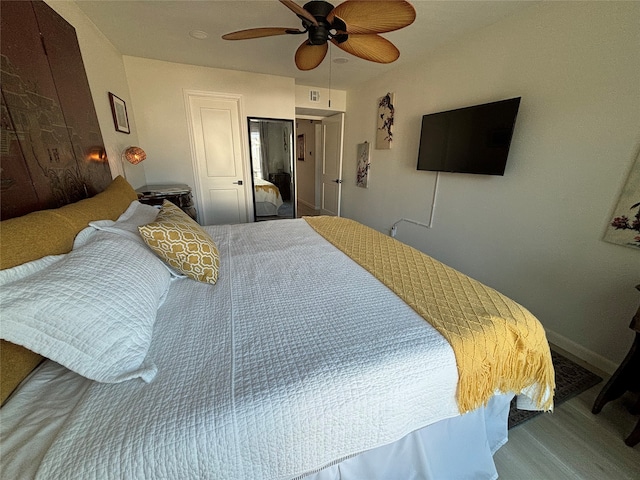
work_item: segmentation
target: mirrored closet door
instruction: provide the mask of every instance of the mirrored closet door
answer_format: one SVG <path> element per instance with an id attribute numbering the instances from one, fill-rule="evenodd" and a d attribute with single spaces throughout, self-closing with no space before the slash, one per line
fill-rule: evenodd
<path id="1" fill-rule="evenodd" d="M 253 184 L 255 221 L 285 218 L 295 218 L 295 177 L 293 167 L 293 120 L 261 118 L 248 118 L 248 123 Z"/>

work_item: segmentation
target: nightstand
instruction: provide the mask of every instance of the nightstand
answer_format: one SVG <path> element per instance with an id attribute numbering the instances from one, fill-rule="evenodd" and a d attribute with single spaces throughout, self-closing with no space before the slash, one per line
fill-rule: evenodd
<path id="1" fill-rule="evenodd" d="M 165 184 L 163 185 L 146 185 L 137 189 L 138 199 L 141 203 L 151 205 L 161 205 L 164 200 L 169 200 L 180 208 L 197 222 L 197 213 L 191 192 L 191 187 L 184 184 Z"/>
<path id="2" fill-rule="evenodd" d="M 619 397 L 627 391 L 636 392 L 640 392 L 640 306 L 629 326 L 635 333 L 635 339 L 626 357 L 599 394 L 592 409 L 592 413 L 596 414 L 600 412 L 606 403 Z M 635 428 L 629 436 L 625 439 L 625 443 L 632 447 L 640 442 L 640 420 L 638 420 Z M 640 414 L 640 397 L 635 404 L 630 410 L 632 414 Z M 635 287 L 640 291 L 640 284 Z"/>

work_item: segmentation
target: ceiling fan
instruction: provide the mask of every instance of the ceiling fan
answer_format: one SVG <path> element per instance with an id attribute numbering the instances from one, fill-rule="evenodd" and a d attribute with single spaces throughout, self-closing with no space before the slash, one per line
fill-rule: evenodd
<path id="1" fill-rule="evenodd" d="M 295 63 L 299 70 L 311 70 L 317 67 L 324 59 L 328 50 L 328 40 L 344 51 L 366 60 L 381 63 L 391 63 L 399 57 L 399 50 L 389 41 L 377 34 L 401 29 L 411 24 L 416 16 L 415 10 L 409 2 L 402 0 L 348 0 L 335 7 L 331 3 L 321 0 L 314 0 L 307 3 L 302 7 L 291 0 L 278 0 L 302 20 L 302 30 L 282 27 L 255 28 L 233 32 L 222 36 L 225 40 L 240 40 L 289 34 L 294 35 L 308 34 L 308 38 L 298 48 L 295 55 Z"/>

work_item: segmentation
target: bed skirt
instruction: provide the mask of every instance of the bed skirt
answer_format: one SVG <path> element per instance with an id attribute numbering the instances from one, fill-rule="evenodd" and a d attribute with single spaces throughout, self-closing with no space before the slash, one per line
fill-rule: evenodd
<path id="1" fill-rule="evenodd" d="M 480 480 L 499 478 L 493 459 L 493 454 L 508 441 L 507 422 L 509 411 L 509 404 L 514 395 L 496 395 L 489 400 L 487 407 L 481 407 L 464 415 L 442 420 L 407 435 L 394 443 L 376 448 L 353 456 L 310 475 L 295 478 L 294 480 L 399 480 L 415 479 L 420 480 L 439 480 L 447 478 Z M 467 442 L 460 442 L 465 438 L 471 439 Z"/>

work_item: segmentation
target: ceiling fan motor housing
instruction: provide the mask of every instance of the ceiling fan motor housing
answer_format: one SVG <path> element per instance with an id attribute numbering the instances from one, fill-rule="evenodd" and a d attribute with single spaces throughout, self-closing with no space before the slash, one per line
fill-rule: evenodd
<path id="1" fill-rule="evenodd" d="M 309 44 L 316 45 L 322 45 L 326 43 L 329 37 L 329 33 L 330 25 L 324 21 L 318 21 L 318 26 L 311 25 L 308 30 L 309 30 Z"/>
<path id="2" fill-rule="evenodd" d="M 321 0 L 314 0 L 307 3 L 303 6 L 304 9 L 317 19 L 325 19 L 334 8 L 334 6 L 328 2 Z"/>
<path id="3" fill-rule="evenodd" d="M 309 44 L 314 45 L 322 45 L 326 43 L 330 35 L 331 26 L 326 19 L 329 14 L 334 9 L 333 5 L 325 1 L 319 0 L 314 0 L 305 4 L 303 8 L 313 16 L 317 20 L 318 24 L 317 26 L 313 25 L 302 17 L 303 22 L 309 33 Z"/>

